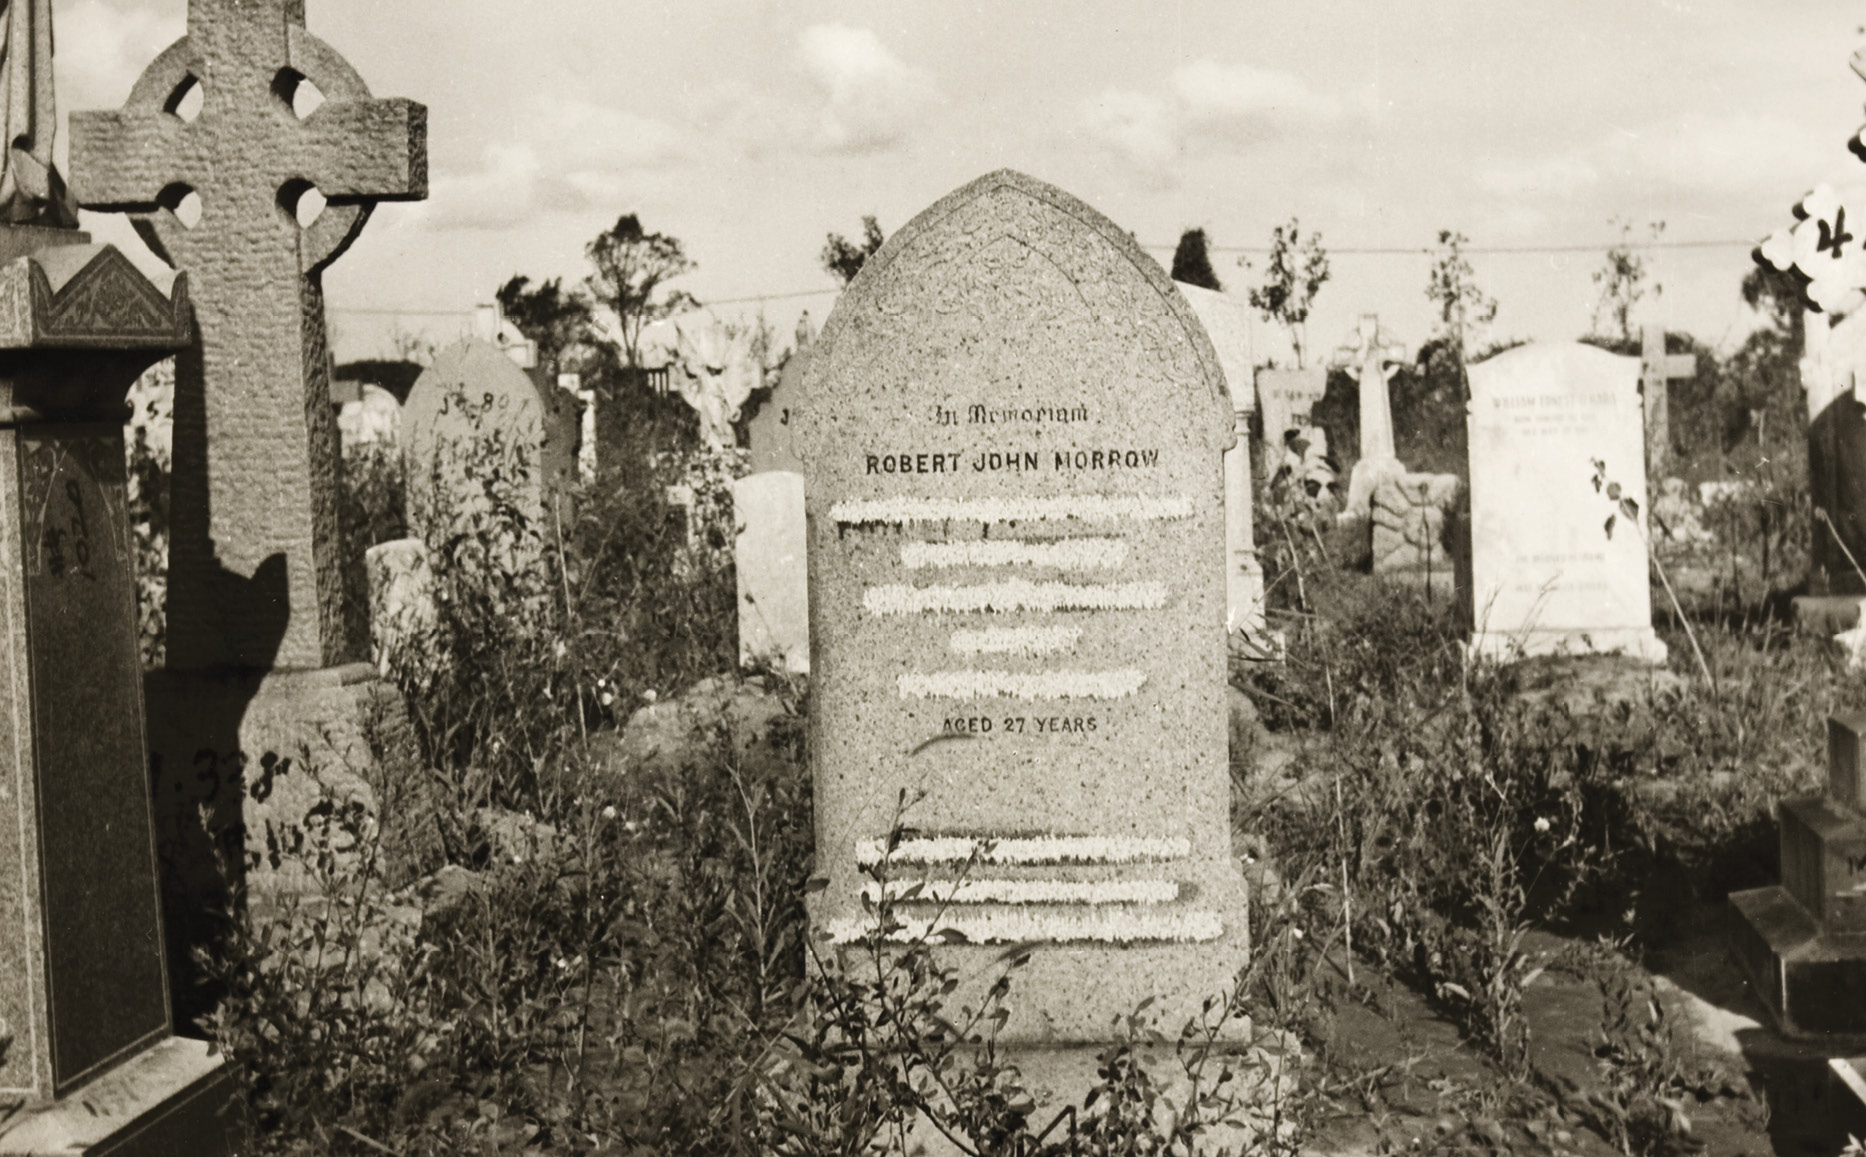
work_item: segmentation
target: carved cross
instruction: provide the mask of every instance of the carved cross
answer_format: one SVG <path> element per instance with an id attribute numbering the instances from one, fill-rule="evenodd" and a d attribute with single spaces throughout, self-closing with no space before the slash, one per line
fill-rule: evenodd
<path id="1" fill-rule="evenodd" d="M 1336 351 L 1329 364 L 1331 369 L 1344 369 L 1354 374 L 1359 382 L 1360 460 L 1396 457 L 1388 384 L 1407 357 L 1406 347 L 1386 335 L 1380 327 L 1377 315 L 1367 314 L 1361 317 L 1353 339 Z"/>
<path id="2" fill-rule="evenodd" d="M 155 251 L 189 273 L 198 327 L 197 344 L 177 365 L 168 619 L 169 667 L 319 668 L 354 658 L 358 634 L 344 605 L 338 557 L 337 446 L 329 399 L 329 365 L 320 272 L 354 241 L 378 200 L 418 200 L 426 195 L 426 109 L 406 99 L 376 100 L 348 62 L 304 29 L 304 0 L 189 0 L 189 32 L 148 66 L 121 111 L 77 113 L 71 119 L 71 187 L 86 209 L 126 212 Z"/>
<path id="3" fill-rule="evenodd" d="M 1656 481 L 1669 460 L 1669 381 L 1696 376 L 1697 364 L 1694 354 L 1666 355 L 1665 329 L 1657 326 L 1645 326 L 1642 333 L 1642 363 L 1641 382 L 1644 399 L 1645 427 L 1648 477 Z"/>

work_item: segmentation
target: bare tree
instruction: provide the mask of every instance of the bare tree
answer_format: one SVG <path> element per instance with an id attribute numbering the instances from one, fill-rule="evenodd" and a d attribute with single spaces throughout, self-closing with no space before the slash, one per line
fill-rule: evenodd
<path id="1" fill-rule="evenodd" d="M 585 283 L 592 296 L 615 316 L 626 367 L 640 367 L 640 342 L 643 329 L 648 325 L 699 305 L 698 300 L 681 289 L 662 293 L 664 283 L 697 267 L 686 257 L 682 243 L 671 235 L 645 232 L 635 213 L 621 216 L 614 226 L 592 239 L 585 251 L 595 270 Z"/>

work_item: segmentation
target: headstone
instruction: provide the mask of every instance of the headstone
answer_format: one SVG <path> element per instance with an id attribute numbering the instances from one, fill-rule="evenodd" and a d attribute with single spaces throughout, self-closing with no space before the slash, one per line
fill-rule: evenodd
<path id="1" fill-rule="evenodd" d="M 1643 536 L 1647 502 L 1638 361 L 1575 342 L 1523 345 L 1470 367 L 1469 440 L 1474 654 L 1496 658 L 1562 653 L 1621 652 L 1656 664 L 1667 654 L 1652 629 L 1647 553 Z M 1637 521 L 1626 518 L 1605 491 L 1610 483 L 1639 507 Z M 1600 488 L 1596 489 L 1596 460 L 1605 466 Z"/>
<path id="2" fill-rule="evenodd" d="M 426 544 L 420 539 L 406 538 L 376 544 L 365 551 L 369 582 L 373 662 L 384 677 L 424 653 L 437 623 L 433 577 L 429 566 Z"/>
<path id="3" fill-rule="evenodd" d="M 1372 569 L 1375 574 L 1423 586 L 1431 594 L 1454 591 L 1458 575 L 1458 545 L 1454 538 L 1457 510 L 1464 486 L 1457 475 L 1407 474 L 1381 482 L 1372 496 Z"/>
<path id="4" fill-rule="evenodd" d="M 410 531 L 416 538 L 445 533 L 491 515 L 496 505 L 510 503 L 541 543 L 551 540 L 553 517 L 567 523 L 569 513 L 558 506 L 574 482 L 575 416 L 555 386 L 546 393 L 496 345 L 470 337 L 442 351 L 416 382 L 403 409 L 407 507 Z"/>
<path id="5" fill-rule="evenodd" d="M 402 406 L 391 392 L 373 383 L 359 383 L 357 401 L 343 403 L 337 415 L 340 444 L 345 450 L 367 446 L 391 449 L 399 446 L 402 417 Z"/>
<path id="6" fill-rule="evenodd" d="M 187 344 L 191 329 L 185 276 L 166 291 L 147 281 L 121 253 L 76 231 L 0 226 L 0 426 L 0 621 L 5 623 L 0 792 L 0 1091 L 14 1107 L 0 1123 L 0 1153 L 233 1153 L 238 1145 L 237 1090 L 207 1043 L 176 1038 L 168 988 L 142 695 L 135 557 L 126 510 L 125 399 L 141 370 Z M 30 15 L 49 21 L 44 5 L 16 2 L 6 12 L 8 49 L 33 41 Z M 48 233 L 62 234 L 63 244 L 45 245 Z"/>
<path id="7" fill-rule="evenodd" d="M 1812 509 L 1808 595 L 1794 599 L 1797 618 L 1806 628 L 1830 635 L 1860 623 L 1860 604 L 1866 601 L 1866 580 L 1859 571 L 1866 563 L 1866 410 L 1858 386 L 1866 370 L 1866 307 L 1833 321 L 1826 313 L 1809 312 L 1805 317 L 1806 350 L 1800 366 L 1808 410 L 1809 489 Z"/>
<path id="8" fill-rule="evenodd" d="M 808 349 L 799 349 L 787 360 L 771 395 L 753 416 L 747 431 L 750 470 L 754 473 L 781 471 L 802 473 L 803 466 L 794 449 L 794 434 L 801 411 L 801 386 L 809 355 Z"/>
<path id="9" fill-rule="evenodd" d="M 1860 763 L 1866 716 L 1842 713 L 1828 720 L 1828 777 L 1823 794 L 1787 800 L 1779 805 L 1781 885 L 1731 893 L 1733 953 L 1784 1035 L 1806 1039 L 1866 1035 L 1866 783 Z"/>
<path id="10" fill-rule="evenodd" d="M 86 209 L 127 212 L 152 249 L 189 275 L 197 339 L 177 360 L 167 615 L 167 669 L 148 679 L 151 761 L 166 881 L 190 906 L 170 909 L 170 980 L 178 1009 L 203 1012 L 192 952 L 225 892 L 213 842 L 241 829 L 260 851 L 272 818 L 290 824 L 329 789 L 362 791 L 382 751 L 406 751 L 406 710 L 368 664 L 365 608 L 346 605 L 345 561 L 340 554 L 336 438 L 321 277 L 360 232 L 378 201 L 418 199 L 426 195 L 426 110 L 412 101 L 375 99 L 350 64 L 305 29 L 304 0 L 189 0 L 188 33 L 148 65 L 120 112 L 78 112 L 71 117 L 72 191 Z M 248 770 L 269 754 L 290 758 L 303 774 L 270 782 L 263 803 L 248 787 Z M 302 118 L 293 102 L 307 83 L 326 99 Z"/>
<path id="11" fill-rule="evenodd" d="M 1407 356 L 1404 346 L 1389 338 L 1381 328 L 1376 315 L 1362 316 L 1353 339 L 1336 352 L 1331 367 L 1346 370 L 1357 378 L 1359 398 L 1359 456 L 1350 474 L 1349 491 L 1344 511 L 1351 518 L 1368 518 L 1373 490 L 1384 480 L 1405 473 L 1397 458 L 1389 394 L 1389 382 Z"/>
<path id="12" fill-rule="evenodd" d="M 735 548 L 741 666 L 767 661 L 792 673 L 809 673 L 809 637 L 804 488 L 803 475 L 789 472 L 764 472 L 735 480 L 732 487 L 736 527 Z"/>
<path id="13" fill-rule="evenodd" d="M 526 337 L 516 325 L 505 319 L 499 301 L 476 305 L 471 336 L 496 346 L 518 367 L 525 370 L 538 368 L 538 342 Z"/>
<path id="14" fill-rule="evenodd" d="M 892 852 L 899 884 L 931 884 L 899 911 L 913 929 L 934 922 L 959 942 L 938 949 L 973 986 L 988 984 L 1009 943 L 1027 946 L 1000 1041 L 1064 1046 L 1108 1040 L 1113 1020 L 1146 1001 L 1171 1033 L 1229 984 L 1248 953 L 1245 882 L 1230 847 L 1228 812 L 1223 469 L 1235 422 L 1213 347 L 1182 295 L 1126 232 L 1065 192 L 1017 173 L 1000 170 L 951 193 L 893 236 L 840 301 L 811 353 L 799 445 L 807 466 L 817 864 L 828 885 L 812 899 L 813 928 L 844 944 L 873 928 L 863 887 L 898 818 L 915 832 Z M 953 893 L 953 873 L 976 852 L 968 889 Z M 902 817 L 895 812 L 902 794 L 925 795 Z"/>
<path id="15" fill-rule="evenodd" d="M 596 420 L 597 414 L 595 389 L 584 389 L 581 374 L 573 372 L 557 374 L 557 388 L 577 400 L 576 477 L 580 484 L 592 483 L 596 480 L 598 465 Z"/>
<path id="16" fill-rule="evenodd" d="M 1255 545 L 1253 519 L 1254 499 L 1249 427 L 1255 401 L 1249 323 L 1245 304 L 1224 294 L 1196 286 L 1174 282 L 1205 328 L 1217 354 L 1233 416 L 1233 444 L 1224 454 L 1227 573 L 1227 630 L 1250 639 L 1267 640 L 1263 573 Z"/>
<path id="17" fill-rule="evenodd" d="M 1312 407 L 1326 395 L 1327 371 L 1324 367 L 1311 367 L 1306 369 L 1261 368 L 1256 371 L 1256 388 L 1263 440 L 1268 461 L 1278 461 L 1284 451 L 1286 434 L 1309 427 Z"/>
<path id="18" fill-rule="evenodd" d="M 1670 355 L 1666 354 L 1666 332 L 1661 326 L 1645 326 L 1642 331 L 1642 368 L 1641 381 L 1644 404 L 1648 477 L 1663 477 L 1670 464 L 1669 381 L 1694 376 L 1698 370 L 1694 354 Z"/>

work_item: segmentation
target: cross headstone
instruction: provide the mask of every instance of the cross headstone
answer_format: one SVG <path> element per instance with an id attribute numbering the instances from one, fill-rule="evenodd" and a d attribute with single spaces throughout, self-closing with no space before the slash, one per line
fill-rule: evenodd
<path id="1" fill-rule="evenodd" d="M 1866 1035 L 1866 783 L 1861 763 L 1866 716 L 1855 713 L 1834 715 L 1828 722 L 1828 778 L 1822 794 L 1785 800 L 1778 807 L 1781 884 L 1731 894 L 1733 953 L 1779 1028 L 1788 1036 L 1809 1039 Z"/>
<path id="2" fill-rule="evenodd" d="M 1578 342 L 1523 345 L 1468 368 L 1471 393 L 1468 412 L 1473 654 L 1503 659 L 1558 653 L 1618 652 L 1659 664 L 1667 653 L 1652 629 L 1648 561 L 1642 533 L 1648 505 L 1639 389 L 1640 362 Z M 1635 521 L 1620 512 L 1607 490 L 1612 484 L 1638 507 Z M 1597 460 L 1605 469 L 1596 485 Z"/>
<path id="3" fill-rule="evenodd" d="M 1642 360 L 1641 385 L 1644 404 L 1648 477 L 1663 477 L 1670 458 L 1669 405 L 1669 383 L 1673 380 L 1693 377 L 1698 370 L 1695 354 L 1667 355 L 1666 350 L 1666 332 L 1661 326 L 1645 326 L 1642 331 Z"/>
<path id="4" fill-rule="evenodd" d="M 1358 384 L 1359 406 L 1359 456 L 1351 472 L 1345 514 L 1356 519 L 1370 517 L 1372 491 L 1385 479 L 1405 472 L 1397 460 L 1388 384 L 1406 358 L 1406 346 L 1388 337 L 1374 314 L 1362 315 L 1353 338 L 1336 351 L 1329 368 L 1346 370 L 1355 376 Z"/>
<path id="5" fill-rule="evenodd" d="M 426 192 L 426 109 L 406 99 L 375 100 L 353 67 L 305 28 L 304 0 L 188 0 L 188 33 L 149 64 L 120 111 L 75 113 L 71 119 L 72 192 L 87 209 L 126 212 L 152 250 L 188 274 L 195 308 L 195 342 L 176 357 L 165 671 L 149 678 L 150 763 L 165 880 L 192 901 L 168 912 L 171 994 L 184 1022 L 208 1010 L 191 947 L 209 936 L 227 891 L 217 860 L 236 831 L 263 852 L 269 822 L 295 823 L 330 789 L 345 798 L 369 797 L 369 768 L 400 760 L 412 742 L 400 698 L 365 660 L 369 624 L 356 593 L 367 586 L 340 553 L 337 443 L 321 276 L 356 238 L 378 201 L 420 199 Z M 267 754 L 286 757 L 304 774 L 274 778 L 257 772 Z M 401 818 L 384 816 L 384 839 L 394 844 Z M 248 886 L 261 893 L 280 881 L 264 875 Z"/>
<path id="6" fill-rule="evenodd" d="M 167 630 L 170 668 L 324 668 L 356 659 L 356 633 L 348 622 L 338 561 L 334 430 L 328 405 L 328 365 L 321 272 L 357 237 L 377 201 L 419 199 L 426 195 L 426 109 L 406 99 L 376 100 L 349 63 L 304 29 L 304 0 L 188 0 L 188 34 L 149 65 L 120 112 L 76 112 L 71 119 L 72 189 L 83 208 L 128 213 L 153 249 L 191 275 L 200 341 L 178 361 Z M 190 91 L 198 87 L 202 103 L 191 121 L 183 117 Z M 308 84 L 326 99 L 301 118 Z"/>
<path id="7" fill-rule="evenodd" d="M 893 850 L 899 882 L 930 885 L 900 910 L 912 929 L 934 921 L 960 942 L 941 948 L 972 984 L 987 984 L 1008 943 L 1032 953 L 1015 978 L 1004 1042 L 1071 1044 L 1107 1040 L 1112 1020 L 1148 998 L 1170 1033 L 1229 983 L 1248 953 L 1245 886 L 1228 833 L 1223 453 L 1233 440 L 1234 415 L 1213 345 L 1181 294 L 1125 231 L 1067 193 L 1021 174 L 1000 170 L 951 193 L 894 235 L 840 301 L 810 354 L 799 446 L 807 466 L 817 862 L 829 885 L 814 897 L 813 927 L 842 943 L 871 929 L 864 874 L 886 846 L 902 793 L 925 796 L 900 819 L 917 833 Z M 953 893 L 954 873 L 976 852 L 975 889 Z"/>

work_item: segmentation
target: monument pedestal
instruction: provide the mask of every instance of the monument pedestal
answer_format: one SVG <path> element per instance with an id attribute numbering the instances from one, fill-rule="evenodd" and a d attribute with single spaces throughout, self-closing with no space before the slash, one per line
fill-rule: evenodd
<path id="1" fill-rule="evenodd" d="M 1862 809 L 1860 750 L 1866 715 L 1837 715 L 1829 719 L 1829 779 L 1825 795 L 1783 802 L 1779 809 L 1782 884 L 1731 894 L 1731 951 L 1783 1035 L 1796 1039 L 1859 1038 L 1866 1043 L 1866 810 Z"/>
<path id="2" fill-rule="evenodd" d="M 191 949 L 217 939 L 234 883 L 253 896 L 314 889 L 317 884 L 290 860 L 273 867 L 266 858 L 269 832 L 282 836 L 324 797 L 363 800 L 371 816 L 387 818 L 383 836 L 390 878 L 410 874 L 416 840 L 407 835 L 422 809 L 388 806 L 413 785 L 414 742 L 401 693 L 365 662 L 311 670 L 151 671 L 143 679 L 149 711 L 149 747 L 157 841 L 166 901 L 170 980 L 179 1021 L 186 1025 L 211 1008 L 213 995 L 200 989 Z M 249 878 L 244 864 L 257 854 L 260 870 Z"/>
<path id="3" fill-rule="evenodd" d="M 0 1157 L 229 1157 L 242 1152 L 246 1127 L 236 1089 L 219 1056 L 210 1054 L 207 1042 L 171 1037 L 58 1101 L 26 1107 L 0 1128 Z"/>

